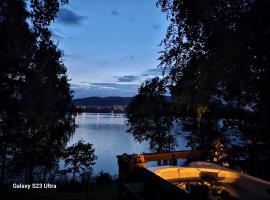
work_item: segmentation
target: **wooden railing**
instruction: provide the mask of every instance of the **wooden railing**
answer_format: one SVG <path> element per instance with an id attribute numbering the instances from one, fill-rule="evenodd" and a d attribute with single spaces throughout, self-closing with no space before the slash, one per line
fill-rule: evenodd
<path id="1" fill-rule="evenodd" d="M 188 158 L 198 158 L 204 155 L 205 153 L 205 151 L 203 150 L 197 150 L 193 151 L 177 151 L 173 152 L 157 153 L 152 153 L 142 154 L 146 162 L 151 161 L 155 161 L 170 160 Z"/>

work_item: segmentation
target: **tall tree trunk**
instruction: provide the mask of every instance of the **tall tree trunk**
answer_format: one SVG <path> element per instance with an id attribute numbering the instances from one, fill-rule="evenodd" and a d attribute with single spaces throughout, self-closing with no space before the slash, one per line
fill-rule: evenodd
<path id="1" fill-rule="evenodd" d="M 43 181 L 41 182 L 45 183 L 48 171 L 48 167 L 46 165 L 45 168 L 43 175 Z"/>
<path id="2" fill-rule="evenodd" d="M 24 153 L 24 169 L 25 171 L 24 176 L 24 180 L 26 184 L 28 180 L 28 164 L 27 155 L 27 151 L 25 148 Z"/>
<path id="3" fill-rule="evenodd" d="M 5 144 L 3 144 L 3 152 L 2 157 L 1 172 L 1 176 L 0 183 L 3 183 L 4 181 L 4 177 L 5 179 L 4 174 L 5 176 L 6 161 L 6 152 L 7 148 Z"/>
<path id="4" fill-rule="evenodd" d="M 32 183 L 33 181 L 33 167 L 34 169 L 33 159 L 31 155 L 28 156 L 30 156 L 29 163 L 28 178 L 28 183 Z"/>

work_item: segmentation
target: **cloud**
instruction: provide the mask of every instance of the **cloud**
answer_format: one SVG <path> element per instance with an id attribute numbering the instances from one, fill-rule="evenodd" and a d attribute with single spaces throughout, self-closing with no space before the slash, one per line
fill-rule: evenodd
<path id="1" fill-rule="evenodd" d="M 129 55 L 128 58 L 130 59 L 134 59 L 136 57 L 133 55 Z"/>
<path id="2" fill-rule="evenodd" d="M 138 76 L 128 75 L 123 75 L 125 76 L 115 77 L 116 79 L 117 77 L 117 81 L 120 82 L 132 82 L 140 79 L 139 78 Z"/>
<path id="3" fill-rule="evenodd" d="M 158 24 L 153 24 L 152 28 L 155 30 L 160 30 L 160 25 Z"/>
<path id="4" fill-rule="evenodd" d="M 78 83 L 83 84 L 89 84 L 89 82 L 85 81 L 81 81 Z"/>
<path id="5" fill-rule="evenodd" d="M 134 18 L 132 17 L 127 17 L 127 20 L 131 22 L 135 21 L 134 20 Z"/>
<path id="6" fill-rule="evenodd" d="M 121 17 L 122 18 L 123 17 L 124 18 L 130 22 L 134 22 L 135 20 L 133 17 L 129 16 L 124 16 L 121 14 L 116 10 L 111 10 L 111 15 L 115 17 Z"/>
<path id="7" fill-rule="evenodd" d="M 127 56 L 122 57 L 119 59 L 121 62 L 126 61 L 131 61 L 136 57 L 132 54 Z"/>
<path id="8" fill-rule="evenodd" d="M 52 34 L 53 39 L 60 40 L 66 38 L 67 38 L 65 34 L 60 30 L 56 28 L 50 28 L 51 36 Z"/>
<path id="9" fill-rule="evenodd" d="M 113 63 L 111 63 L 112 61 L 104 59 L 100 60 L 94 60 L 94 64 L 102 67 L 106 66 L 110 66 L 109 65 Z"/>
<path id="10" fill-rule="evenodd" d="M 113 16 L 118 16 L 116 17 L 120 16 L 118 12 L 116 10 L 112 10 L 111 13 Z"/>
<path id="11" fill-rule="evenodd" d="M 163 69 L 159 68 L 152 68 L 147 70 L 141 75 L 145 77 L 152 76 L 158 76 L 162 75 L 162 73 Z"/>
<path id="12" fill-rule="evenodd" d="M 58 40 L 63 39 L 63 37 L 53 31 L 52 30 L 51 34 L 54 39 Z"/>
<path id="13" fill-rule="evenodd" d="M 78 14 L 71 10 L 64 8 L 63 8 L 59 10 L 57 20 L 62 23 L 64 24 L 71 25 L 80 25 L 82 21 L 83 20 L 87 17 L 79 15 Z"/>
<path id="14" fill-rule="evenodd" d="M 113 87 L 116 85 L 113 83 L 89 83 L 89 86 L 93 88 L 104 89 L 109 89 L 113 90 L 117 88 Z"/>
<path id="15" fill-rule="evenodd" d="M 70 60 L 78 62 L 78 61 L 81 62 L 88 62 L 87 57 L 83 55 L 78 52 L 75 53 L 71 52 L 69 53 L 64 53 L 64 58 L 66 58 Z"/>

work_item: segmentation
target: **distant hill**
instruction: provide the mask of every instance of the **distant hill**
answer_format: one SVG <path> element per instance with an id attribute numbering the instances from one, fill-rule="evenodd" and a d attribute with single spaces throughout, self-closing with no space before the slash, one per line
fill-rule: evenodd
<path id="1" fill-rule="evenodd" d="M 77 111 L 82 112 L 87 112 L 106 113 L 112 112 L 119 113 L 124 113 L 126 108 L 132 97 L 116 97 L 111 96 L 113 97 L 91 97 L 76 99 L 73 100 L 73 103 L 77 110 Z"/>
<path id="2" fill-rule="evenodd" d="M 113 112 L 118 113 L 125 113 L 127 107 L 132 98 L 133 97 L 122 97 L 113 96 L 109 97 L 91 97 L 75 99 L 73 100 L 73 104 L 76 108 L 78 112 L 86 112 L 105 113 Z M 167 96 L 166 95 L 166 98 L 169 102 L 171 99 L 171 97 Z"/>
<path id="3" fill-rule="evenodd" d="M 75 99 L 74 98 L 73 103 L 76 107 L 76 105 L 85 106 L 104 106 L 121 105 L 127 105 L 130 101 L 132 97 L 115 97 L 111 96 L 113 97 L 91 97 Z"/>

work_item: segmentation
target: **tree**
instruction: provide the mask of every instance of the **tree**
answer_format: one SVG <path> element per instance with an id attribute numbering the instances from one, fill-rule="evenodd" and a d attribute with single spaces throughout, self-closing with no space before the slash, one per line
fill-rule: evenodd
<path id="1" fill-rule="evenodd" d="M 22 95 L 22 89 L 24 86 L 26 74 L 32 61 L 32 53 L 34 46 L 35 39 L 34 35 L 30 30 L 26 20 L 29 15 L 26 9 L 26 5 L 23 1 L 11 0 L 7 1 L 7 0 L 0 1 L 0 47 L 0 123 L 0 141 L 1 175 L 0 182 L 3 182 L 9 170 L 13 169 L 13 165 L 12 159 L 15 153 L 14 150 L 18 141 L 18 138 L 22 132 L 20 127 L 24 124 L 24 116 L 22 112 L 23 106 L 21 97 Z"/>
<path id="2" fill-rule="evenodd" d="M 94 162 L 97 158 L 94 153 L 95 149 L 92 146 L 92 144 L 86 143 L 82 140 L 79 140 L 79 141 L 71 146 L 66 148 L 64 152 L 63 157 L 65 163 L 65 167 L 64 171 L 67 173 L 72 173 L 72 180 L 75 181 L 76 175 L 78 173 L 79 173 L 84 176 L 85 176 L 85 172 L 86 173 L 90 175 L 92 172 L 92 166 L 96 163 Z"/>
<path id="3" fill-rule="evenodd" d="M 141 141 L 145 140 L 150 142 L 150 149 L 156 152 L 160 152 L 169 151 L 173 150 L 176 144 L 175 141 L 175 136 L 171 133 L 172 123 L 172 118 L 170 115 L 170 107 L 168 101 L 164 95 L 166 91 L 165 92 L 164 82 L 157 77 L 153 79 L 142 84 L 137 95 L 133 98 L 128 106 L 127 111 L 128 124 L 130 127 L 128 131 L 132 133 L 136 141 L 143 142 Z"/>
<path id="4" fill-rule="evenodd" d="M 72 96 L 69 85 L 66 71 L 66 67 L 63 62 L 63 54 L 51 40 L 51 33 L 49 29 L 49 25 L 55 18 L 61 4 L 67 3 L 67 0 L 55 0 L 51 1 L 45 0 L 32 0 L 30 6 L 30 13 L 32 29 L 36 39 L 35 48 L 32 53 L 33 61 L 26 77 L 26 82 L 24 90 L 23 99 L 25 107 L 24 111 L 26 114 L 26 122 L 24 138 L 26 145 L 22 147 L 25 153 L 22 156 L 25 160 L 28 171 L 25 175 L 30 183 L 33 178 L 33 171 L 35 164 L 44 167 L 43 182 L 46 178 L 47 172 L 56 165 L 63 149 L 72 133 L 74 132 L 75 122 L 70 108 Z M 33 157 L 32 154 L 41 155 Z"/>
<path id="5" fill-rule="evenodd" d="M 109 185 L 113 183 L 113 177 L 108 173 L 101 171 L 95 178 L 95 184 L 104 186 L 105 185 Z"/>
<path id="6" fill-rule="evenodd" d="M 30 8 L 26 9 L 25 1 L 11 0 L 0 1 L 0 21 L 1 43 L 0 52 L 1 58 L 0 77 L 0 93 L 1 97 L 0 114 L 0 133 L 1 181 L 4 182 L 4 174 L 13 175 L 24 173 L 25 182 L 33 182 L 35 168 L 44 169 L 43 181 L 45 181 L 47 173 L 50 170 L 56 165 L 60 157 L 62 151 L 71 135 L 74 131 L 75 123 L 71 108 L 72 93 L 68 81 L 66 67 L 63 62 L 63 54 L 53 42 L 49 28 L 50 23 L 54 20 L 61 4 L 67 3 L 67 0 L 32 0 L 29 2 Z"/>
<path id="7" fill-rule="evenodd" d="M 270 104 L 269 71 L 270 46 L 269 33 L 269 15 L 270 2 L 266 0 L 257 0 L 253 1 L 245 0 L 236 1 L 226 0 L 213 1 L 203 0 L 188 1 L 184 0 L 158 0 L 158 4 L 167 15 L 171 22 L 165 38 L 162 43 L 165 48 L 160 57 L 160 64 L 169 71 L 166 78 L 170 84 L 170 88 L 177 108 L 176 114 L 187 127 L 194 127 L 191 136 L 193 145 L 198 147 L 205 146 L 205 142 L 212 143 L 219 138 L 231 146 L 230 138 L 231 134 L 236 134 L 249 149 L 248 154 L 253 166 L 252 173 L 257 173 L 255 169 L 259 164 L 260 160 L 269 160 L 269 134 Z M 208 110 L 199 117 L 197 110 L 202 106 Z M 213 133 L 203 141 L 202 137 L 209 135 L 209 133 Z M 201 119 L 199 124 L 197 118 Z"/>

